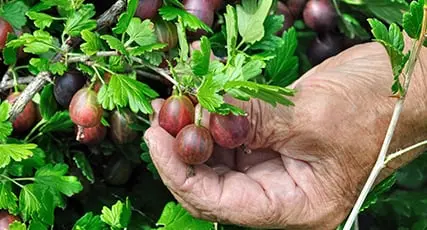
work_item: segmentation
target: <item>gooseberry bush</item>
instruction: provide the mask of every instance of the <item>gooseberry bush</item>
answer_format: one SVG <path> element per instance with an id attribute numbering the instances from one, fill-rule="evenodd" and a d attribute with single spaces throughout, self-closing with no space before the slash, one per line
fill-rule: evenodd
<path id="1" fill-rule="evenodd" d="M 108 1 L 62 0 L 12 0 L 1 1 L 0 20 L 0 47 L 2 54 L 0 91 L 2 95 L 0 106 L 0 229 L 232 229 L 238 227 L 219 225 L 194 218 L 176 202 L 161 181 L 153 164 L 142 136 L 150 124 L 150 115 L 154 112 L 150 101 L 162 97 L 166 100 L 159 113 L 159 125 L 176 138 L 177 151 L 183 162 L 192 165 L 203 164 L 210 158 L 215 144 L 227 148 L 243 148 L 250 126 L 247 111 L 226 102 L 226 96 L 244 101 L 259 99 L 273 106 L 295 106 L 291 99 L 297 92 L 287 87 L 311 67 L 353 45 L 369 40 L 373 35 L 387 45 L 383 27 L 379 20 L 366 21 L 367 17 L 375 17 L 387 24 L 398 22 L 391 27 L 391 31 L 403 24 L 401 13 L 410 9 L 405 1 L 369 2 L 346 0 L 337 1 L 317 0 L 252 0 L 232 1 L 210 0 L 124 0 Z M 208 129 L 201 124 L 203 109 L 211 113 Z M 401 59 L 394 62 L 404 65 L 407 56 L 402 54 Z M 383 193 L 384 189 L 373 190 L 374 198 Z M 391 187 L 395 180 L 388 180 L 383 187 Z M 401 85 L 396 82 L 394 89 L 401 90 Z M 418 5 L 408 11 L 413 14 Z"/>

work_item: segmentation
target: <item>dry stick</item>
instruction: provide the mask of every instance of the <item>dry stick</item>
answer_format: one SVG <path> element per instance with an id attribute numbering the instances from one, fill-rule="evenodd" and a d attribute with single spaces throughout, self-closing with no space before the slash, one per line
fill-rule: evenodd
<path id="1" fill-rule="evenodd" d="M 409 88 L 411 79 L 417 60 L 425 39 L 426 28 L 427 24 L 427 7 L 424 7 L 424 13 L 421 34 L 419 40 L 414 42 L 408 63 L 407 69 L 405 74 L 406 78 L 404 82 L 404 91 L 401 96 L 396 103 L 390 124 L 388 129 L 381 149 L 377 160 L 369 176 L 367 181 L 362 190 L 347 220 L 343 230 L 350 230 L 358 214 L 361 207 L 374 184 L 376 179 L 385 165 L 384 164 L 385 159 L 395 130 L 401 113 L 403 109 L 404 102 L 406 98 L 407 92 Z"/>
<path id="2" fill-rule="evenodd" d="M 9 113 L 10 121 L 13 122 L 16 118 L 23 110 L 25 106 L 34 96 L 38 92 L 43 88 L 45 84 L 50 81 L 51 75 L 49 72 L 40 72 L 35 78 L 33 82 L 31 82 L 17 99 L 13 105 Z M 97 21 L 97 29 L 101 29 L 112 24 L 116 19 L 117 16 L 125 9 L 126 5 L 126 0 L 118 0 L 112 7 L 102 14 Z M 63 53 L 67 53 L 73 46 L 72 42 L 66 42 L 62 47 Z M 62 58 L 62 54 L 59 54 L 54 57 L 53 62 L 58 61 Z"/>
<path id="3" fill-rule="evenodd" d="M 14 87 L 15 83 L 14 80 L 5 80 L 7 81 L 2 81 L 0 84 L 0 92 L 3 92 Z M 28 76 L 26 77 L 21 77 L 17 79 L 17 83 L 20 84 L 28 84 L 34 81 L 35 77 L 33 76 Z"/>

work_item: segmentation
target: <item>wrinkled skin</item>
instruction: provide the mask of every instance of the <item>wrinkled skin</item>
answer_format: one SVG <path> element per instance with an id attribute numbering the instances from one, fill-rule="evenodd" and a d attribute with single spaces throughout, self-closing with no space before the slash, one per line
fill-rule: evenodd
<path id="1" fill-rule="evenodd" d="M 292 86 L 299 91 L 292 100 L 297 106 L 273 108 L 268 104 L 254 100 L 248 103 L 232 102 L 248 111 L 251 122 L 251 129 L 247 143 L 252 150 L 252 154 L 245 154 L 238 150 L 225 150 L 217 147 L 212 157 L 206 165 L 195 166 L 195 177 L 186 177 L 187 166 L 179 160 L 173 146 L 174 138 L 158 126 L 157 114 L 153 115 L 153 125 L 145 134 L 153 160 L 163 181 L 181 204 L 194 216 L 208 220 L 262 228 L 295 229 L 335 229 L 346 217 L 350 211 L 374 164 L 382 144 L 392 113 L 396 99 L 391 97 L 392 73 L 388 58 L 383 47 L 375 43 L 369 43 L 351 48 L 313 68 Z M 421 141 L 427 139 L 427 126 L 425 65 L 427 60 L 426 48 L 422 52 L 423 66 L 417 65 L 411 88 L 390 148 L 390 153 Z M 379 179 L 383 179 L 398 168 L 412 160 L 425 149 L 420 148 L 389 164 L 381 174 Z M 153 105 L 156 111 L 161 107 L 162 101 L 154 101 Z"/>

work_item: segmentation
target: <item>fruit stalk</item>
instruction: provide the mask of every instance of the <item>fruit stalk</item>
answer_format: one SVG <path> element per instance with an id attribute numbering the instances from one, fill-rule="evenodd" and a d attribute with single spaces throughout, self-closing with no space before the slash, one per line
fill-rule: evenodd
<path id="1" fill-rule="evenodd" d="M 403 109 L 403 107 L 410 84 L 413 73 L 421 50 L 426 37 L 427 21 L 427 6 L 424 4 L 424 11 L 423 18 L 422 27 L 419 39 L 416 41 L 414 41 L 407 66 L 405 70 L 404 79 L 404 89 L 397 102 L 396 102 L 391 121 L 388 128 L 386 135 L 377 160 L 361 192 L 344 226 L 343 230 L 350 230 L 354 222 L 358 215 L 359 211 L 376 180 L 381 171 L 385 166 L 386 155 L 388 151 L 395 130 L 401 113 Z"/>
<path id="2" fill-rule="evenodd" d="M 29 84 L 16 101 L 12 106 L 11 110 L 9 111 L 10 121 L 13 122 L 16 118 L 23 110 L 25 106 L 34 96 L 37 93 L 49 82 L 51 81 L 51 74 L 48 72 L 41 72 L 35 77 L 34 81 Z M 102 14 L 97 21 L 97 29 L 99 30 L 114 23 L 118 15 L 124 10 L 126 5 L 127 5 L 125 0 L 118 0 L 115 4 Z M 64 43 L 64 47 L 63 52 L 66 53 L 71 49 L 73 44 Z M 56 55 L 53 61 L 56 62 L 61 59 L 62 55 Z"/>

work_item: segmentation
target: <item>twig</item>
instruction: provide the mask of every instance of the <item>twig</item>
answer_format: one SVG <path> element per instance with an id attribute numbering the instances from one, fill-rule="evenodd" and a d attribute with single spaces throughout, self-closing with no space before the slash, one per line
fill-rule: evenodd
<path id="1" fill-rule="evenodd" d="M 145 71 L 140 70 L 136 70 L 136 72 L 137 74 L 142 76 L 146 78 L 158 81 L 160 81 L 164 79 L 159 76 L 155 74 L 150 73 Z"/>
<path id="2" fill-rule="evenodd" d="M 67 63 L 71 63 L 84 62 L 88 61 L 90 58 L 95 57 L 104 57 L 117 56 L 120 54 L 116 51 L 102 51 L 98 52 L 94 55 L 91 56 L 87 55 L 82 55 L 74 57 L 68 58 Z"/>
<path id="3" fill-rule="evenodd" d="M 14 81 L 12 80 L 8 80 L 4 82 L 2 81 L 0 85 L 0 92 L 3 92 L 9 89 L 14 87 Z M 17 79 L 17 83 L 20 84 L 28 84 L 34 81 L 35 77 L 33 76 L 28 76 L 26 77 L 21 77 Z"/>
<path id="4" fill-rule="evenodd" d="M 44 86 L 51 78 L 51 74 L 48 72 L 40 72 L 36 77 L 33 82 L 31 82 L 17 99 L 13 105 L 9 113 L 10 121 L 13 122 L 16 118 L 23 110 L 28 102 L 33 98 L 35 94 L 41 90 Z M 110 7 L 107 11 L 103 13 L 97 21 L 97 29 L 102 29 L 114 22 L 119 14 L 124 10 L 127 4 L 125 0 L 117 0 L 117 2 Z M 67 53 L 77 42 L 67 42 L 73 39 L 68 39 L 63 45 L 63 53 Z M 54 62 L 59 61 L 62 57 L 62 53 L 58 53 L 53 60 Z"/>
<path id="5" fill-rule="evenodd" d="M 385 166 L 387 166 L 390 162 L 406 153 L 418 148 L 422 146 L 427 145 L 427 140 L 424 140 L 424 141 L 417 143 L 404 149 L 388 155 L 385 160 L 384 165 Z"/>
<path id="6" fill-rule="evenodd" d="M 0 88 L 4 88 L 2 87 L 7 84 L 7 82 L 11 77 L 12 73 L 9 68 L 4 75 L 0 84 Z"/>
<path id="7" fill-rule="evenodd" d="M 171 77 L 167 71 L 161 68 L 156 67 L 145 62 L 141 59 L 136 57 L 132 57 L 132 61 L 133 60 L 138 63 L 145 66 L 150 69 L 156 72 L 165 78 L 169 81 L 176 86 L 178 86 L 179 85 L 177 81 Z"/>
<path id="8" fill-rule="evenodd" d="M 352 210 L 347 220 L 343 230 L 350 230 L 358 214 L 361 207 L 374 184 L 376 179 L 380 173 L 384 166 L 385 157 L 387 153 L 395 130 L 403 107 L 410 84 L 412 75 L 420 52 L 424 43 L 427 24 L 427 7 L 424 5 L 424 13 L 421 33 L 419 39 L 415 42 L 414 42 L 406 70 L 405 74 L 406 78 L 404 82 L 404 91 L 401 96 L 396 103 L 393 113 L 391 121 L 388 129 L 381 149 L 377 160 Z"/>

